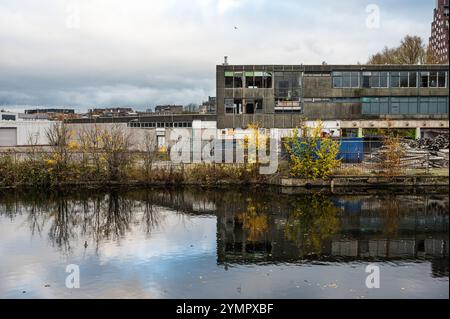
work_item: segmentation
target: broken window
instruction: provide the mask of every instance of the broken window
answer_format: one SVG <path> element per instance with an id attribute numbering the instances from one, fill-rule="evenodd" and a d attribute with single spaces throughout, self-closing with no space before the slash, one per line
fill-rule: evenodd
<path id="1" fill-rule="evenodd" d="M 263 100 L 261 99 L 256 99 L 255 102 L 255 107 L 256 113 L 262 113 L 263 111 Z"/>
<path id="2" fill-rule="evenodd" d="M 446 72 L 438 72 L 438 87 L 441 88 L 445 88 L 446 86 Z"/>
<path id="3" fill-rule="evenodd" d="M 276 98 L 288 100 L 299 100 L 301 93 L 301 72 L 276 72 L 275 77 L 275 94 Z"/>
<path id="4" fill-rule="evenodd" d="M 243 72 L 234 72 L 234 88 L 243 88 Z"/>
<path id="5" fill-rule="evenodd" d="M 225 72 L 225 88 L 233 88 L 234 78 L 234 72 Z"/>
<path id="6" fill-rule="evenodd" d="M 249 72 L 245 72 L 245 87 L 248 88 L 272 88 L 272 73 L 259 71 L 247 71 Z"/>
<path id="7" fill-rule="evenodd" d="M 425 88 L 429 87 L 429 72 L 421 72 L 420 75 L 420 86 Z"/>
<path id="8" fill-rule="evenodd" d="M 301 113 L 302 111 L 300 101 L 289 101 L 278 99 L 274 102 L 276 103 L 275 108 L 275 113 Z"/>
<path id="9" fill-rule="evenodd" d="M 255 103 L 254 99 L 247 99 L 245 100 L 245 104 L 244 113 L 247 114 L 254 114 L 255 112 Z"/>
<path id="10" fill-rule="evenodd" d="M 437 86 L 438 81 L 438 77 L 437 72 L 430 72 L 429 75 L 429 87 L 434 88 L 438 87 Z"/>
<path id="11" fill-rule="evenodd" d="M 263 88 L 272 88 L 272 73 L 266 72 L 264 72 L 263 75 Z"/>
<path id="12" fill-rule="evenodd" d="M 225 99 L 224 103 L 225 107 L 225 113 L 228 114 L 241 114 L 242 112 L 242 99 Z"/>
<path id="13" fill-rule="evenodd" d="M 225 99 L 225 113 L 228 114 L 233 114 L 234 112 L 234 100 L 232 99 Z"/>

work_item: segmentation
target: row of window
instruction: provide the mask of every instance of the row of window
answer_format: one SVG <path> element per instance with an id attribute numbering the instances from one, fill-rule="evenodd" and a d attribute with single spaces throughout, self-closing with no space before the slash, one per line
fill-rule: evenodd
<path id="1" fill-rule="evenodd" d="M 377 114 L 375 115 L 384 114 L 448 114 L 448 97 L 375 97 L 371 98 L 362 98 L 362 114 Z"/>
<path id="2" fill-rule="evenodd" d="M 174 127 L 178 128 L 185 127 L 192 127 L 192 122 L 130 122 L 128 127 L 137 128 L 169 128 Z"/>
<path id="3" fill-rule="evenodd" d="M 397 88 L 415 88 L 419 87 L 424 88 L 446 88 L 448 84 L 447 72 L 440 71 L 428 72 L 404 71 L 400 72 L 394 71 L 396 72 L 332 72 L 332 82 L 333 88 Z"/>
<path id="4" fill-rule="evenodd" d="M 441 71 L 402 71 L 380 72 L 361 72 L 357 71 L 341 72 L 332 72 L 332 82 L 333 88 L 415 88 L 419 87 L 424 88 L 443 88 L 448 87 L 448 83 L 447 72 Z M 301 83 L 301 72 L 276 72 L 250 71 L 242 72 L 225 72 L 225 88 L 272 88 L 274 82 L 276 96 L 286 98 L 295 97 L 300 95 Z"/>
<path id="5" fill-rule="evenodd" d="M 249 72 L 225 72 L 225 88 L 272 88 L 272 73 L 268 72 L 254 71 Z"/>

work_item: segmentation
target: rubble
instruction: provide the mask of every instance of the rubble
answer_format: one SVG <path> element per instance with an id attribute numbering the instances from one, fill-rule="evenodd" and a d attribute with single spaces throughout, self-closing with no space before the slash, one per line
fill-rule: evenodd
<path id="1" fill-rule="evenodd" d="M 403 149 L 403 153 L 400 162 L 402 167 L 413 168 L 449 168 L 449 135 L 439 135 L 435 138 L 424 138 L 417 140 L 403 140 L 401 143 Z M 387 151 L 383 146 L 372 153 L 368 163 L 381 163 L 382 153 Z"/>
<path id="2" fill-rule="evenodd" d="M 439 151 L 443 149 L 449 149 L 449 134 L 445 135 L 441 134 L 442 135 L 439 135 L 434 138 L 422 138 L 418 140 L 410 140 L 406 141 L 406 144 L 410 147 L 416 149 L 426 149 L 432 151 Z"/>

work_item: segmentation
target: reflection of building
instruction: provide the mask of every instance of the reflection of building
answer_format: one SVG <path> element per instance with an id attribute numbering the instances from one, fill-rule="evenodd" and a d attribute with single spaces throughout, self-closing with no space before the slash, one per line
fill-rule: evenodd
<path id="1" fill-rule="evenodd" d="M 404 196 L 398 203 L 402 213 L 394 217 L 395 231 L 391 233 L 386 230 L 392 221 L 386 214 L 391 214 L 382 203 L 387 200 L 368 196 L 364 198 L 358 197 L 359 204 L 350 198 L 351 206 L 345 199 L 336 204 L 342 207 L 353 207 L 354 211 L 338 214 L 339 228 L 336 233 L 321 239 L 320 252 L 311 250 L 311 246 L 308 246 L 311 232 L 305 231 L 297 234 L 295 242 L 288 238 L 287 230 L 293 219 L 288 219 L 290 207 L 270 208 L 268 230 L 257 240 L 249 240 L 247 233 L 234 210 L 218 208 L 217 217 L 217 252 L 219 264 L 271 262 L 298 262 L 306 259 L 345 260 L 384 259 L 388 260 L 417 259 L 432 259 L 433 263 L 448 257 L 448 202 L 437 199 L 412 196 Z M 442 275 L 442 268 L 448 273 L 448 259 L 446 265 L 436 265 L 436 276 Z"/>
<path id="2" fill-rule="evenodd" d="M 431 36 L 429 40 L 429 48 L 437 60 L 436 62 L 444 64 L 444 63 L 448 64 L 449 62 L 449 0 L 436 0 L 436 7 L 434 10 L 434 20 L 432 24 Z"/>

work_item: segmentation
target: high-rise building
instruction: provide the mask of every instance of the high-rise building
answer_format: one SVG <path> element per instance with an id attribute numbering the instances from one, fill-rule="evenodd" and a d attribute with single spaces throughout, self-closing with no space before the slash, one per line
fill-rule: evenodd
<path id="1" fill-rule="evenodd" d="M 434 20 L 432 23 L 432 27 L 431 36 L 429 40 L 429 45 L 431 51 L 435 57 L 438 63 L 448 63 L 449 59 L 449 0 L 436 0 L 436 7 L 434 10 Z"/>

